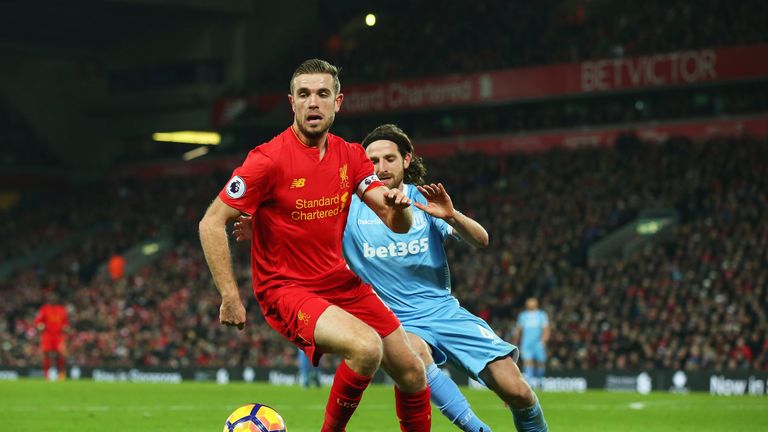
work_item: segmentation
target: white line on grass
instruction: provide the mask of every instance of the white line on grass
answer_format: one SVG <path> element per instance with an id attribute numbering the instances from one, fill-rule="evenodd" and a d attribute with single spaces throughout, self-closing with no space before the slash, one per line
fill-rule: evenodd
<path id="1" fill-rule="evenodd" d="M 128 411 L 139 411 L 143 412 L 152 411 L 192 411 L 202 409 L 209 410 L 213 407 L 208 406 L 182 405 L 154 405 L 150 406 L 142 405 L 121 405 L 79 405 L 75 406 L 69 405 L 58 405 L 46 409 L 50 411 L 66 412 L 83 411 L 109 411 L 113 410 Z M 40 407 L 30 406 L 7 406 L 5 407 L 0 407 L 0 412 L 27 412 L 38 411 Z M 288 405 L 282 404 L 280 410 L 298 409 L 296 408 L 324 409 L 326 405 L 313 405 L 309 406 L 303 405 Z M 392 406 L 384 404 L 366 404 L 364 408 L 373 409 L 385 409 Z M 231 406 L 223 406 L 219 408 L 224 412 L 235 409 Z"/>

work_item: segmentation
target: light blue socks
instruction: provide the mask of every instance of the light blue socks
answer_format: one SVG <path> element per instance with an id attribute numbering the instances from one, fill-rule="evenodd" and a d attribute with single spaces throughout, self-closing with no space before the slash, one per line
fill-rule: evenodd
<path id="1" fill-rule="evenodd" d="M 453 380 L 445 374 L 433 363 L 427 369 L 427 377 L 430 388 L 432 402 L 437 406 L 442 413 L 447 418 L 464 432 L 491 432 L 490 427 L 481 421 L 474 413 L 470 407 L 467 400 Z"/>
<path id="2" fill-rule="evenodd" d="M 530 407 L 522 409 L 511 409 L 512 412 L 515 426 L 518 432 L 548 432 L 548 426 L 544 418 L 543 412 L 539 403 L 538 397 L 535 396 L 535 404 Z"/>

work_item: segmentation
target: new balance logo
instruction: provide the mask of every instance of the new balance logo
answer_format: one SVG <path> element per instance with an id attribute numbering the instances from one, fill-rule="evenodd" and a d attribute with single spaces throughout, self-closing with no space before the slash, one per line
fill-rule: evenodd
<path id="1" fill-rule="evenodd" d="M 297 178 L 292 180 L 290 187 L 290 189 L 301 188 L 305 186 L 305 178 Z"/>

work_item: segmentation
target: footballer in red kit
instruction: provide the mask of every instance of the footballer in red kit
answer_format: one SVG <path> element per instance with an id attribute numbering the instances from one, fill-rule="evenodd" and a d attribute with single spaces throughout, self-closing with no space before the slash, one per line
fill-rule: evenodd
<path id="1" fill-rule="evenodd" d="M 50 301 L 42 305 L 35 318 L 34 323 L 37 328 L 42 330 L 40 342 L 41 351 L 43 356 L 43 369 L 45 378 L 48 379 L 52 355 L 56 357 L 56 365 L 59 379 L 64 379 L 65 375 L 64 342 L 64 329 L 68 324 L 67 310 L 64 306 L 59 304 L 54 295 L 52 295 Z"/>
<path id="2" fill-rule="evenodd" d="M 320 292 L 331 303 L 346 302 L 360 310 L 359 315 L 345 308 L 372 327 L 384 338 L 401 325 L 392 312 L 380 303 L 368 285 L 364 284 L 347 266 L 341 252 L 341 242 L 352 194 L 364 195 L 367 191 L 383 185 L 373 172 L 373 166 L 360 145 L 347 143 L 342 139 L 329 133 L 323 160 L 318 160 L 318 149 L 304 145 L 290 127 L 289 128 L 272 140 L 251 151 L 242 166 L 237 168 L 218 197 L 225 203 L 260 222 L 253 224 L 254 232 L 251 244 L 253 288 L 266 319 L 273 327 L 305 351 L 316 366 L 320 356 L 314 349 L 314 323 L 328 304 L 322 302 L 305 305 L 308 299 L 303 292 Z M 371 304 L 362 304 L 365 299 L 373 300 Z"/>
<path id="3" fill-rule="evenodd" d="M 343 101 L 337 67 L 323 60 L 311 59 L 301 64 L 291 78 L 289 99 L 294 115 L 293 124 L 278 136 L 251 151 L 209 207 L 199 224 L 201 244 L 216 287 L 221 295 L 220 323 L 243 329 L 247 316 L 234 276 L 227 234 L 227 224 L 248 214 L 252 225 L 251 256 L 254 293 L 267 322 L 277 331 L 301 349 L 315 365 L 323 353 L 336 354 L 344 358 L 336 371 L 327 404 L 321 432 L 344 431 L 374 373 L 381 366 L 395 381 L 395 407 L 402 431 L 421 432 L 431 429 L 430 395 L 424 365 L 411 347 L 399 320 L 367 284 L 347 268 L 342 252 L 342 237 L 353 194 L 357 194 L 393 232 L 407 233 L 412 223 L 411 200 L 398 189 L 389 189 L 376 177 L 373 166 L 360 145 L 348 142 L 328 132 Z"/>

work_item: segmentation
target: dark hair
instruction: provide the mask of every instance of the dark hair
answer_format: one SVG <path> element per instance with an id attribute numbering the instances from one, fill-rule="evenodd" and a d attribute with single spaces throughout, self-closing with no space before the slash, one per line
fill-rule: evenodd
<path id="1" fill-rule="evenodd" d="M 290 81 L 290 91 L 292 95 L 294 91 L 294 79 L 298 76 L 304 74 L 330 74 L 333 78 L 334 86 L 334 90 L 337 95 L 340 91 L 341 87 L 339 78 L 340 68 L 331 64 L 327 61 L 314 58 L 316 59 L 309 59 L 303 62 L 294 72 Z"/>
<path id="2" fill-rule="evenodd" d="M 411 154 L 411 158 L 410 165 L 405 169 L 404 182 L 417 185 L 423 185 L 427 171 L 424 165 L 421 157 L 415 155 L 414 148 L 411 140 L 405 132 L 397 126 L 393 124 L 385 124 L 377 127 L 366 136 L 362 141 L 362 145 L 365 149 L 373 142 L 380 140 L 385 140 L 393 142 L 398 145 L 398 151 L 404 159 L 407 154 Z"/>

